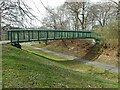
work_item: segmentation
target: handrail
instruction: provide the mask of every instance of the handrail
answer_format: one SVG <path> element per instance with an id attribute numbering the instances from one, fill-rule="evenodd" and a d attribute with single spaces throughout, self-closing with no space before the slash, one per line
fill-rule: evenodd
<path id="1" fill-rule="evenodd" d="M 13 43 L 18 42 L 16 43 L 25 42 L 37 41 L 41 41 L 56 40 L 60 40 L 67 39 L 65 40 L 70 39 L 76 39 L 91 38 L 96 39 L 98 38 L 98 34 L 90 31 L 82 31 L 66 30 L 44 30 L 36 29 L 34 30 L 30 29 L 32 30 L 24 29 L 25 30 L 21 29 L 17 30 L 19 29 L 10 29 L 12 30 L 8 30 L 8 40 L 12 41 L 10 42 Z"/>

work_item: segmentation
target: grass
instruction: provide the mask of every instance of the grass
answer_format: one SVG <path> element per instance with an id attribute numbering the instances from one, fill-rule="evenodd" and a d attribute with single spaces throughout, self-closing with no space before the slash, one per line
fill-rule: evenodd
<path id="1" fill-rule="evenodd" d="M 96 77 L 89 74 L 77 72 L 72 70 L 64 65 L 39 56 L 27 51 L 18 49 L 9 45 L 3 45 L 3 58 L 2 62 L 3 66 L 3 88 L 22 88 L 20 87 L 29 88 L 93 88 L 97 87 L 106 88 L 116 88 L 118 87 L 118 83 L 116 81 L 116 83 L 109 80 L 105 80 L 101 78 Z"/>
<path id="2" fill-rule="evenodd" d="M 81 40 L 75 40 L 74 39 L 75 43 L 68 42 L 71 40 L 66 40 L 65 42 L 67 45 L 67 47 L 64 45 L 62 41 L 50 41 L 48 45 L 42 44 L 44 43 L 39 44 L 37 43 L 33 43 L 34 46 L 43 48 L 49 50 L 62 53 L 69 55 L 78 57 L 94 61 L 96 61 L 107 64 L 115 66 L 118 66 L 118 38 L 119 37 L 118 32 L 118 22 L 119 21 L 116 20 L 112 21 L 107 25 L 103 27 L 98 27 L 93 30 L 96 33 L 100 36 L 100 43 L 99 47 L 101 47 L 99 52 L 99 50 L 96 50 L 99 48 L 95 47 L 94 48 L 87 50 L 84 49 L 86 48 L 81 48 L 81 45 L 79 43 L 83 41 Z M 107 48 L 105 49 L 104 47 L 106 44 Z M 84 39 L 83 42 L 84 44 Z M 76 45 L 78 44 L 79 46 Z"/>
<path id="3" fill-rule="evenodd" d="M 83 63 L 81 63 L 77 61 L 73 60 L 69 60 L 65 58 L 61 60 L 61 59 L 58 59 L 60 58 L 62 57 L 59 57 L 59 58 L 57 56 L 57 59 L 53 58 L 55 59 L 51 58 L 53 57 L 51 54 L 47 53 L 47 54 L 39 50 L 40 51 L 31 48 L 28 46 L 22 46 L 22 48 L 28 51 L 33 52 L 36 54 L 41 56 L 41 55 L 45 57 L 43 58 L 47 58 L 51 59 L 51 60 L 66 66 L 67 67 L 68 67 L 73 70 L 76 71 L 85 73 L 90 74 L 94 76 L 108 80 L 110 80 L 114 82 L 117 82 L 118 80 L 118 75 L 117 74 L 106 71 L 103 69 L 96 67 L 92 67 L 94 66 L 87 65 Z"/>
<path id="4" fill-rule="evenodd" d="M 115 49 L 108 49 L 104 50 L 104 49 L 100 47 L 102 46 L 96 45 L 95 47 L 88 49 L 90 50 L 84 51 L 84 48 L 81 48 L 79 45 L 78 50 L 77 52 L 77 48 L 76 46 L 68 45 L 68 47 L 63 46 L 64 45 L 57 46 L 55 40 L 53 43 L 51 40 L 50 44 L 46 45 L 44 43 L 38 44 L 40 43 L 32 43 L 33 46 L 42 48 L 56 52 L 58 52 L 73 56 L 80 57 L 78 58 L 83 58 L 91 61 L 95 61 L 111 65 L 116 66 L 117 66 L 118 62 L 117 61 L 118 59 L 116 55 L 117 55 L 117 50 Z M 74 49 L 68 49 L 69 46 L 71 48 L 76 48 Z M 107 55 L 108 53 L 109 55 L 109 56 Z M 58 40 L 57 42 L 59 42 Z M 69 44 L 71 44 L 70 42 Z"/>
<path id="5" fill-rule="evenodd" d="M 2 45 L 0 43 L 0 90 L 2 87 Z"/>
<path id="6" fill-rule="evenodd" d="M 97 60 L 97 61 L 102 62 L 116 66 L 118 65 L 118 55 L 117 57 L 118 53 L 118 46 L 119 48 L 118 42 L 119 44 L 118 39 L 119 36 L 118 31 L 118 22 L 119 21 L 116 20 L 112 21 L 107 25 L 103 27 L 97 28 L 93 31 L 97 33 L 101 36 L 100 38 L 102 46 L 103 45 L 105 45 L 106 43 L 107 48 L 105 49 L 103 48 L 104 51 L 103 52 Z"/>
<path id="7" fill-rule="evenodd" d="M 22 49 L 26 50 L 30 52 L 38 55 L 38 54 L 43 57 L 48 58 L 54 60 L 58 60 L 63 61 L 67 59 L 68 58 L 65 58 L 51 54 L 50 53 L 42 52 L 43 51 L 33 49 L 25 45 L 22 45 Z"/>
<path id="8" fill-rule="evenodd" d="M 112 21 L 107 25 L 103 27 L 97 28 L 94 29 L 94 32 L 98 33 L 100 35 L 100 39 L 102 43 L 110 44 L 108 45 L 112 48 L 117 48 L 118 44 L 118 36 L 119 38 L 118 31 L 118 22 L 119 21 L 115 20 L 113 21 Z"/>
<path id="9" fill-rule="evenodd" d="M 77 53 L 77 49 L 72 50 L 74 49 L 72 49 L 74 46 L 67 47 L 63 45 L 63 42 L 59 41 L 61 42 L 58 41 L 50 41 L 50 44 L 46 45 L 44 43 L 38 44 L 40 43 L 32 43 L 32 45 L 38 47 L 42 48 L 56 52 L 64 53 L 65 54 L 73 56 L 81 57 L 85 54 L 81 52 Z M 61 43 L 61 45 L 58 44 Z M 57 42 L 57 45 L 56 43 Z M 78 49 L 78 51 L 79 51 L 79 50 Z"/>

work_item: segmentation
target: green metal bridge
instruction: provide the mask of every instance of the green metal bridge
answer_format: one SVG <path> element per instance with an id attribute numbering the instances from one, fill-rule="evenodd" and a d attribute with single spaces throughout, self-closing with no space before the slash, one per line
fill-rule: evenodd
<path id="1" fill-rule="evenodd" d="M 8 34 L 8 41 L 9 39 L 11 43 L 18 43 L 25 42 L 40 41 L 45 41 L 47 42 L 49 40 L 65 40 L 76 39 L 80 39 L 91 38 L 95 40 L 96 40 L 98 39 L 98 35 L 95 33 L 88 31 L 81 31 L 65 30 L 37 30 L 25 29 L 27 30 L 19 29 L 12 29 L 7 32 Z"/>

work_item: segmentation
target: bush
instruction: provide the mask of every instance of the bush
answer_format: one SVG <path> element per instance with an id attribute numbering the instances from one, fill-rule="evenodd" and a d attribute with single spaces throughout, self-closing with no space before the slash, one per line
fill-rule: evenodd
<path id="1" fill-rule="evenodd" d="M 118 46 L 118 23 L 115 19 L 115 21 L 111 22 L 107 25 L 103 27 L 96 28 L 94 31 L 96 33 L 100 36 L 99 39 L 100 37 L 100 42 L 104 47 L 105 45 L 105 49 L 107 47 L 114 48 Z"/>

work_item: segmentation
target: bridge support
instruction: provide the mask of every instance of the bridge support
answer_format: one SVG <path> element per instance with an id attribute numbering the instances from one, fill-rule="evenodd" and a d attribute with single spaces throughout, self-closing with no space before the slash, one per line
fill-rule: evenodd
<path id="1" fill-rule="evenodd" d="M 13 43 L 11 45 L 16 47 L 20 49 L 21 49 L 21 45 L 17 42 Z"/>

